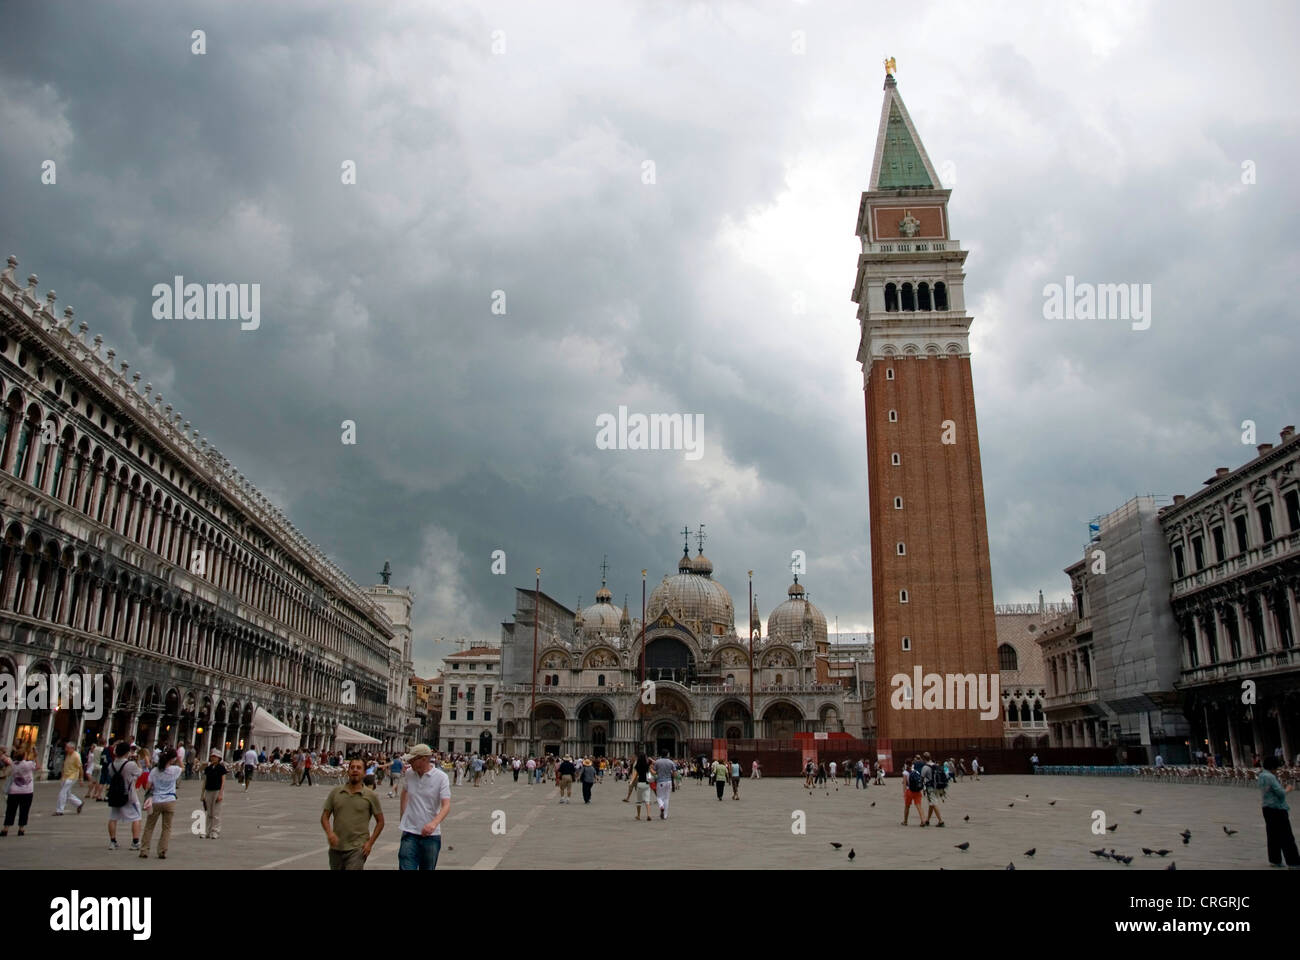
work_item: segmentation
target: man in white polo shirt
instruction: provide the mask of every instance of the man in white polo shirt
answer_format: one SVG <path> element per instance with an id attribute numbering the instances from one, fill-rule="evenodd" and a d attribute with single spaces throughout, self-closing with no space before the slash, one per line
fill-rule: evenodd
<path id="1" fill-rule="evenodd" d="M 435 870 L 441 846 L 440 824 L 449 813 L 451 792 L 448 776 L 432 762 L 432 751 L 426 744 L 418 744 L 405 759 L 408 764 L 404 777 L 400 806 L 401 816 L 400 827 L 399 870 Z"/>

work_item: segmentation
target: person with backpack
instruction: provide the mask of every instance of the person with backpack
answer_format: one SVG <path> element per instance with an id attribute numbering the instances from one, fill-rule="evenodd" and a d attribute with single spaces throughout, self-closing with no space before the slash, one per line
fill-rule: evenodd
<path id="1" fill-rule="evenodd" d="M 928 826 L 932 816 L 938 815 L 937 827 L 941 827 L 945 825 L 937 804 L 946 798 L 946 790 L 948 783 L 948 778 L 943 765 L 931 762 L 927 753 L 924 758 L 924 765 L 922 775 L 927 806 L 926 817 L 921 826 Z"/>
<path id="2" fill-rule="evenodd" d="M 903 772 L 904 798 L 905 802 L 904 811 L 904 818 L 900 825 L 908 826 L 908 822 L 911 806 L 915 805 L 920 817 L 922 808 L 921 800 L 924 787 L 924 781 L 920 771 L 920 756 L 913 757 L 913 763 L 904 767 Z"/>
<path id="3" fill-rule="evenodd" d="M 132 841 L 131 849 L 138 852 L 140 848 L 141 820 L 141 809 L 134 785 L 141 772 L 139 765 L 131 758 L 131 747 L 126 741 L 119 741 L 114 751 L 116 758 L 110 766 L 110 778 L 107 794 L 109 809 L 108 831 L 110 839 L 110 851 L 119 849 L 117 838 L 117 823 L 122 822 L 131 823 Z"/>

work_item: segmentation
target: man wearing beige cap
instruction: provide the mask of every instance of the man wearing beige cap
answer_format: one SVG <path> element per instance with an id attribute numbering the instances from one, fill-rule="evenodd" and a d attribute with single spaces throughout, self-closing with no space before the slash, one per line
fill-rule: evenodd
<path id="1" fill-rule="evenodd" d="M 448 776 L 432 762 L 432 752 L 429 746 L 420 743 L 404 758 L 407 762 L 400 802 L 401 819 L 400 823 L 401 837 L 399 852 L 399 870 L 435 870 L 441 846 L 441 823 L 449 813 L 451 792 Z"/>

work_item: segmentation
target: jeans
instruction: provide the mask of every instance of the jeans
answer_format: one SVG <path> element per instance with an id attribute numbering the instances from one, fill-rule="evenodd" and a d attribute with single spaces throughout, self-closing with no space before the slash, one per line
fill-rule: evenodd
<path id="1" fill-rule="evenodd" d="M 440 853 L 441 837 L 437 835 L 427 837 L 403 831 L 399 851 L 399 870 L 434 870 Z"/>
<path id="2" fill-rule="evenodd" d="M 723 800 L 726 784 L 725 780 L 720 779 L 715 781 L 717 796 L 718 800 Z"/>
<path id="3" fill-rule="evenodd" d="M 582 791 L 584 803 L 590 803 L 591 798 L 592 784 L 584 780 L 582 783 Z"/>

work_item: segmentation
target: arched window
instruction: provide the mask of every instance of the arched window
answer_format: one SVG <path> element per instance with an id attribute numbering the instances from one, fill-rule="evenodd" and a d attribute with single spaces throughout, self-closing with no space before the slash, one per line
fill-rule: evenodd
<path id="1" fill-rule="evenodd" d="M 1032 715 L 1033 721 L 1042 723 L 1045 719 L 1045 716 L 1041 701 L 1035 701 Z"/>
<path id="2" fill-rule="evenodd" d="M 897 555 L 902 556 L 906 554 L 905 545 L 903 542 L 897 542 Z"/>
<path id="3" fill-rule="evenodd" d="M 1010 644 L 1003 644 L 998 647 L 999 670 L 1010 671 L 1018 670 L 1018 658 L 1015 650 Z"/>
<path id="4" fill-rule="evenodd" d="M 903 636 L 902 639 L 902 651 L 911 651 L 911 642 L 909 636 Z"/>
<path id="5" fill-rule="evenodd" d="M 909 283 L 903 283 L 901 290 L 901 307 L 903 311 L 915 311 L 916 307 L 913 286 Z"/>
<path id="6" fill-rule="evenodd" d="M 902 589 L 904 590 L 900 590 L 899 596 L 899 600 L 900 604 L 905 604 L 909 602 L 907 589 Z"/>
<path id="7" fill-rule="evenodd" d="M 775 676 L 775 685 L 781 685 L 783 681 L 783 675 L 778 672 Z"/>
<path id="8" fill-rule="evenodd" d="M 606 683 L 606 679 L 604 673 L 598 675 L 597 682 L 598 680 L 598 686 L 604 687 Z"/>
<path id="9" fill-rule="evenodd" d="M 892 410 L 892 409 L 888 411 L 888 422 L 894 423 L 898 422 L 898 415 L 897 410 Z"/>
<path id="10" fill-rule="evenodd" d="M 551 686 L 558 686 L 559 682 L 559 675 L 551 675 Z"/>
<path id="11" fill-rule="evenodd" d="M 884 297 L 885 301 L 885 310 L 888 312 L 898 312 L 898 301 L 897 286 L 893 283 L 889 283 L 885 285 Z"/>
<path id="12" fill-rule="evenodd" d="M 927 283 L 923 282 L 918 285 L 917 295 L 918 297 L 918 310 L 927 311 L 931 310 L 930 288 Z"/>
<path id="13" fill-rule="evenodd" d="M 942 282 L 936 282 L 933 289 L 934 305 L 935 310 L 945 311 L 949 309 L 946 289 L 946 285 Z"/>

